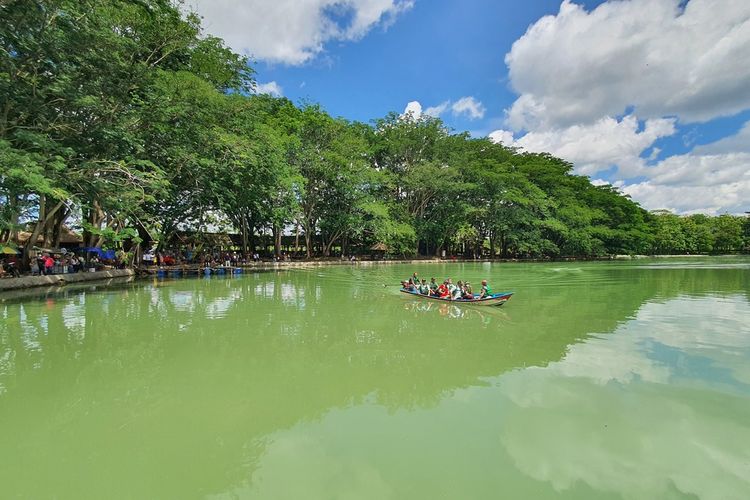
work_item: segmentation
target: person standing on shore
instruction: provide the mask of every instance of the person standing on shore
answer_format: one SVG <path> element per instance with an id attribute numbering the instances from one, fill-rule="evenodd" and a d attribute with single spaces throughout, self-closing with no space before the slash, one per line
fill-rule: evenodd
<path id="1" fill-rule="evenodd" d="M 38 273 L 40 276 L 45 275 L 45 261 L 43 253 L 36 256 L 36 262 L 38 270 Z"/>
<path id="2" fill-rule="evenodd" d="M 45 254 L 44 259 L 44 273 L 45 275 L 49 275 L 53 274 L 53 270 L 55 263 L 54 259 L 48 254 Z"/>

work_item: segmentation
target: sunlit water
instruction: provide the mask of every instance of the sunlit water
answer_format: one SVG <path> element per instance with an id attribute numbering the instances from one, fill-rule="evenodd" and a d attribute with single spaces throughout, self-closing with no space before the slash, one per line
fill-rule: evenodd
<path id="1" fill-rule="evenodd" d="M 69 288 L 62 292 L 0 297 L 0 498 L 210 498 L 326 499 L 665 498 L 747 499 L 750 489 L 750 259 L 687 259 L 615 263 L 487 264 L 350 266 L 254 274 L 234 278 L 143 281 L 108 287 Z M 415 270 L 424 277 L 478 280 L 486 276 L 497 291 L 515 290 L 514 298 L 500 309 L 422 302 L 398 293 L 393 283 Z"/>

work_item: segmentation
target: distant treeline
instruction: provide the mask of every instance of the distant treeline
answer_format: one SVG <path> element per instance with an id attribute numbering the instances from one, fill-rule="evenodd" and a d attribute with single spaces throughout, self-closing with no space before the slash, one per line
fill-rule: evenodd
<path id="1" fill-rule="evenodd" d="M 241 234 L 242 251 L 250 252 L 262 242 L 274 242 L 278 253 L 282 234 L 296 234 L 308 256 L 383 251 L 393 255 L 448 254 L 523 257 L 738 251 L 748 248 L 748 222 L 742 217 L 678 216 L 649 213 L 611 186 L 593 186 L 586 177 L 572 175 L 572 164 L 546 154 L 525 153 L 461 133 L 451 133 L 439 119 L 391 114 L 367 124 L 332 117 L 315 104 L 296 105 L 284 98 L 253 94 L 253 71 L 246 59 L 227 48 L 221 39 L 202 34 L 199 17 L 184 13 L 170 0 L 8 0 L 0 5 L 0 241 L 12 241 L 19 230 L 30 230 L 25 256 L 41 235 L 45 247 L 57 247 L 65 225 L 82 229 L 86 246 L 135 248 L 141 242 L 170 246 L 178 232 L 208 233 L 222 229 Z"/>

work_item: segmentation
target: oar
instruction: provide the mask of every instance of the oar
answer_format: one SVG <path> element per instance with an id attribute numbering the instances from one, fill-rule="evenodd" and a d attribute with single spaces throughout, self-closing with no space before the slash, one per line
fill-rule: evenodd
<path id="1" fill-rule="evenodd" d="M 400 286 L 398 287 L 402 288 L 404 287 L 400 284 L 383 284 L 383 287 L 396 286 Z"/>

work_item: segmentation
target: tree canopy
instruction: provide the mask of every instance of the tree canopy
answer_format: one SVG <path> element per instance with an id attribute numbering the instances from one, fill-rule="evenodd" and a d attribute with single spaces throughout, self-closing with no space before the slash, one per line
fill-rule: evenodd
<path id="1" fill-rule="evenodd" d="M 29 231 L 24 257 L 41 236 L 47 247 L 58 247 L 64 225 L 81 229 L 87 246 L 133 246 L 151 239 L 167 246 L 178 231 L 191 230 L 197 234 L 224 229 L 241 235 L 241 250 L 248 252 L 267 240 L 278 254 L 283 234 L 295 233 L 308 257 L 383 248 L 393 255 L 437 255 L 445 252 L 468 256 L 528 257 L 597 256 L 609 254 L 734 252 L 748 248 L 750 226 L 744 218 L 729 215 L 680 217 L 669 213 L 649 213 L 611 186 L 594 186 L 587 177 L 574 175 L 572 164 L 547 154 L 528 153 L 450 130 L 437 118 L 392 114 L 365 124 L 332 117 L 318 105 L 253 94 L 253 71 L 247 60 L 201 30 L 200 19 L 169 0 L 10 0 L 0 3 L 0 242 L 12 240 L 21 229 Z"/>

